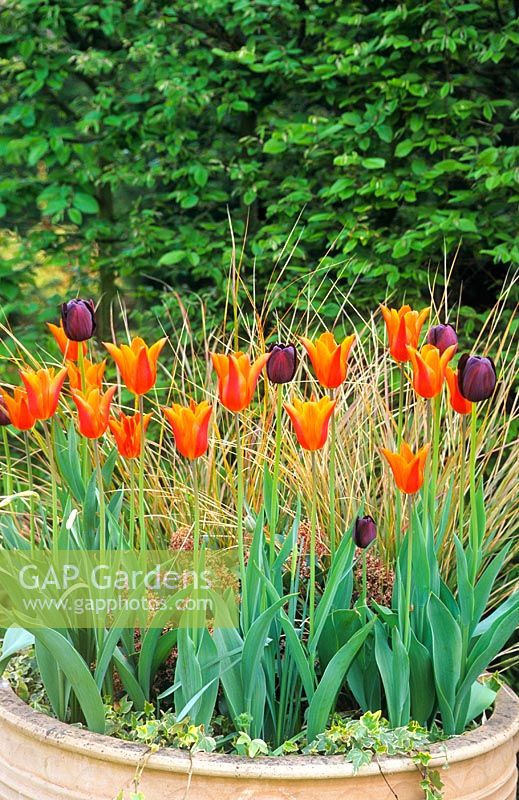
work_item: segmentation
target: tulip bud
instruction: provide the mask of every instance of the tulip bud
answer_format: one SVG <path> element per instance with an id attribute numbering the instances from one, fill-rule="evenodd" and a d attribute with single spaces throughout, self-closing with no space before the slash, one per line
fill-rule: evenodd
<path id="1" fill-rule="evenodd" d="M 63 326 L 67 338 L 73 341 L 80 342 L 90 339 L 94 333 L 96 326 L 94 302 L 90 300 L 74 299 L 62 304 L 61 310 L 61 314 Z"/>
<path id="2" fill-rule="evenodd" d="M 357 517 L 354 527 L 353 536 L 353 540 L 356 546 L 363 549 L 367 548 L 376 537 L 377 533 L 376 523 L 371 516 L 368 515 L 363 517 Z"/>
<path id="3" fill-rule="evenodd" d="M 497 381 L 496 368 L 491 358 L 476 356 L 465 354 L 460 359 L 458 366 L 458 381 L 459 389 L 463 397 L 472 402 L 478 402 L 487 399 L 493 394 Z"/>
<path id="4" fill-rule="evenodd" d="M 270 356 L 266 366 L 267 375 L 269 380 L 273 383 L 279 384 L 291 382 L 294 377 L 297 365 L 296 350 L 293 344 L 285 345 L 277 343 L 269 347 Z"/>
<path id="5" fill-rule="evenodd" d="M 9 418 L 6 406 L 2 395 L 0 393 L 0 426 L 7 426 L 11 424 L 10 418 Z"/>
<path id="6" fill-rule="evenodd" d="M 453 345 L 458 345 L 458 338 L 454 327 L 450 324 L 440 324 L 430 329 L 427 336 L 427 343 L 436 347 L 439 349 L 441 354 L 449 347 Z"/>

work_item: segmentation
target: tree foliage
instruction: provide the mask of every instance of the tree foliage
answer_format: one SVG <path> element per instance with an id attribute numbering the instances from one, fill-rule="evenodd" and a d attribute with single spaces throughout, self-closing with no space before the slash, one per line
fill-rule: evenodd
<path id="1" fill-rule="evenodd" d="M 100 272 L 100 291 L 113 297 L 116 281 L 133 281 L 146 291 L 167 284 L 199 290 L 218 301 L 229 261 L 228 209 L 238 240 L 247 232 L 246 252 L 260 273 L 270 273 L 297 219 L 302 215 L 292 239 L 292 276 L 325 261 L 345 286 L 357 279 L 356 298 L 362 305 L 392 286 L 404 291 L 425 281 L 427 264 L 437 264 L 462 241 L 457 277 L 476 276 L 472 300 L 519 259 L 517 220 L 519 3 L 500 0 L 410 2 L 397 5 L 379 0 L 345 3 L 335 0 L 172 0 L 169 4 L 153 0 L 5 0 L 0 11 L 0 156 L 6 168 L 0 182 L 0 210 L 5 228 L 16 233 L 16 248 L 0 251 L 0 294 L 5 298 L 28 272 L 37 259 L 82 273 Z"/>

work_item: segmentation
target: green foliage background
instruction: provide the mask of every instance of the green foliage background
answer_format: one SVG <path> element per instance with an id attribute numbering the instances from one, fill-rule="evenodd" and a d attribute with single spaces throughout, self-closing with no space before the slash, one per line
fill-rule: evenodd
<path id="1" fill-rule="evenodd" d="M 223 302 L 231 248 L 228 213 L 239 245 L 246 235 L 245 268 L 251 273 L 255 261 L 259 285 L 267 281 L 287 240 L 292 254 L 280 307 L 294 295 L 293 279 L 323 263 L 344 289 L 356 282 L 354 300 L 362 307 L 382 299 L 388 288 L 413 297 L 426 285 L 428 266 L 437 267 L 461 245 L 451 288 L 455 294 L 464 283 L 464 302 L 479 311 L 488 306 L 510 266 L 519 264 L 517 232 L 519 97 L 519 1 L 495 0 L 392 3 L 381 0 L 345 3 L 338 0 L 107 0 L 98 4 L 79 0 L 6 0 L 0 9 L 0 211 L 4 228 L 0 250 L 0 300 L 13 320 L 22 313 L 25 321 L 53 317 L 59 293 L 78 290 L 104 296 L 101 327 L 107 328 L 109 303 L 119 287 L 140 299 L 143 308 L 164 297 L 167 288 L 201 294 L 216 315 Z M 41 284 L 41 269 L 57 279 L 47 306 L 41 300 L 50 291 L 28 291 L 31 280 Z"/>

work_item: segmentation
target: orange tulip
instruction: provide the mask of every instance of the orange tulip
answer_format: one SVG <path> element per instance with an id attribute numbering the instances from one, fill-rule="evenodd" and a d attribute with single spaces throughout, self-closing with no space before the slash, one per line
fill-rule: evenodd
<path id="1" fill-rule="evenodd" d="M 458 373 L 453 370 L 450 366 L 447 366 L 445 375 L 449 390 L 449 394 L 450 404 L 454 411 L 460 414 L 469 414 L 472 410 L 472 403 L 464 397 L 462 395 L 459 388 L 458 377 Z"/>
<path id="2" fill-rule="evenodd" d="M 108 426 L 110 406 L 117 387 L 110 387 L 103 395 L 99 387 L 89 387 L 85 393 L 78 390 L 72 390 L 72 396 L 78 411 L 78 420 L 80 433 L 84 436 L 88 438 L 96 439 L 103 435 Z"/>
<path id="3" fill-rule="evenodd" d="M 70 360 L 77 360 L 79 353 L 78 351 L 80 343 L 72 340 L 68 339 L 63 328 L 62 321 L 59 326 L 51 323 L 46 324 L 53 335 L 63 355 Z M 86 354 L 87 350 L 87 346 L 86 342 L 82 342 L 83 354 Z"/>
<path id="4" fill-rule="evenodd" d="M 314 342 L 305 337 L 299 337 L 309 356 L 315 371 L 317 378 L 323 387 L 332 389 L 338 387 L 345 381 L 347 373 L 347 360 L 355 339 L 355 334 L 346 337 L 342 343 L 338 345 L 332 332 L 325 332 Z"/>
<path id="5" fill-rule="evenodd" d="M 407 348 L 413 368 L 413 386 L 417 394 L 425 398 L 432 398 L 436 396 L 441 392 L 448 363 L 456 351 L 456 345 L 450 345 L 441 355 L 439 349 L 433 345 L 425 344 L 420 351 L 408 346 Z"/>
<path id="6" fill-rule="evenodd" d="M 284 404 L 285 409 L 292 421 L 297 438 L 302 447 L 308 450 L 313 451 L 321 449 L 326 441 L 330 419 L 336 405 L 336 401 L 324 396 L 320 401 L 311 400 L 304 402 L 294 397 L 293 404 Z"/>
<path id="7" fill-rule="evenodd" d="M 399 453 L 395 453 L 383 448 L 380 450 L 388 462 L 394 476 L 397 485 L 400 490 L 407 494 L 415 494 L 421 487 L 424 480 L 424 471 L 425 463 L 430 444 L 425 445 L 414 455 L 408 445 L 402 440 Z"/>
<path id="8" fill-rule="evenodd" d="M 429 313 L 429 308 L 423 309 L 421 312 L 413 311 L 409 305 L 402 306 L 399 310 L 381 305 L 381 309 L 386 325 L 388 336 L 390 353 L 398 362 L 405 362 L 409 361 L 409 357 L 407 346 L 417 347 L 421 329 Z"/>
<path id="9" fill-rule="evenodd" d="M 136 413 L 132 416 L 128 416 L 121 412 L 118 419 L 110 416 L 108 425 L 116 441 L 119 454 L 127 458 L 137 458 L 141 453 L 143 433 L 145 434 L 152 415 L 151 413 L 144 415 L 142 426 L 141 421 L 140 413 Z"/>
<path id="10" fill-rule="evenodd" d="M 236 413 L 241 411 L 251 403 L 252 399 L 260 373 L 270 357 L 269 353 L 263 354 L 251 364 L 249 356 L 241 352 L 237 352 L 228 356 L 211 353 L 212 362 L 218 378 L 219 399 L 226 408 Z"/>
<path id="11" fill-rule="evenodd" d="M 84 359 L 85 378 L 87 386 L 96 386 L 102 389 L 102 383 L 106 366 L 106 360 L 96 364 L 87 359 Z M 78 366 L 71 361 L 67 361 L 67 366 L 69 381 L 71 389 L 78 390 L 83 390 L 82 383 L 82 378 L 81 371 Z"/>
<path id="12" fill-rule="evenodd" d="M 32 415 L 37 419 L 46 420 L 53 416 L 56 411 L 61 390 L 67 373 L 67 369 L 63 368 L 56 374 L 53 368 L 44 368 L 36 371 L 30 370 L 21 370 L 20 375 L 25 385 L 27 392 L 29 407 Z"/>
<path id="13" fill-rule="evenodd" d="M 13 393 L 13 398 L 2 388 L 2 397 L 9 416 L 10 421 L 13 426 L 19 430 L 25 431 L 33 427 L 36 420 L 35 416 L 30 411 L 27 392 L 25 388 L 15 387 Z"/>
<path id="14" fill-rule="evenodd" d="M 130 346 L 124 344 L 119 347 L 111 343 L 103 343 L 106 348 L 112 356 L 118 367 L 123 381 L 129 390 L 136 395 L 146 394 L 155 384 L 157 376 L 157 362 L 161 351 L 167 339 L 163 338 L 148 348 L 142 338 L 136 337 L 132 341 Z"/>
<path id="15" fill-rule="evenodd" d="M 180 453 L 187 458 L 196 459 L 206 452 L 208 445 L 208 427 L 212 409 L 211 405 L 206 401 L 197 404 L 191 398 L 189 407 L 173 404 L 171 408 L 163 408 L 164 413 L 173 430 L 176 446 Z"/>

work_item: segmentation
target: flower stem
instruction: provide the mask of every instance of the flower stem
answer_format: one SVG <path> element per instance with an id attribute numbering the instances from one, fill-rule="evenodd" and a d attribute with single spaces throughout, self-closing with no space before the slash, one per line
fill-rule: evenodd
<path id="1" fill-rule="evenodd" d="M 59 535 L 58 526 L 58 512 L 56 466 L 55 463 L 52 438 L 47 421 L 42 422 L 43 425 L 48 454 L 51 478 L 51 494 L 52 516 L 52 544 L 54 552 L 59 549 L 59 543 L 58 539 Z"/>
<path id="2" fill-rule="evenodd" d="M 310 580 L 309 603 L 309 635 L 311 639 L 314 631 L 315 595 L 316 569 L 316 538 L 317 516 L 317 472 L 316 453 L 312 450 L 312 486 L 311 509 L 311 524 L 310 547 Z"/>
<path id="3" fill-rule="evenodd" d="M 460 542 L 463 543 L 464 525 L 465 488 L 465 459 L 466 427 L 466 415 L 462 414 L 461 417 L 461 436 L 460 459 L 459 510 L 459 534 Z"/>
<path id="4" fill-rule="evenodd" d="M 397 448 L 399 448 L 402 440 L 403 430 L 404 395 L 405 373 L 405 367 L 403 362 L 400 362 L 400 373 L 399 394 L 397 439 Z"/>
<path id="5" fill-rule="evenodd" d="M 145 524 L 144 491 L 144 467 L 145 445 L 145 437 L 142 432 L 141 439 L 141 448 L 139 460 L 138 491 L 139 524 L 140 538 L 140 549 L 143 554 L 147 550 L 147 540 Z M 139 405 L 140 425 L 143 426 L 144 414 L 144 400 L 143 395 L 139 395 L 138 401 Z"/>
<path id="6" fill-rule="evenodd" d="M 129 459 L 129 476 L 130 480 L 129 489 L 130 493 L 129 502 L 129 511 L 130 515 L 129 520 L 129 542 L 130 548 L 136 548 L 135 533 L 135 474 L 134 459 Z"/>
<path id="7" fill-rule="evenodd" d="M 412 527 L 413 495 L 407 495 L 408 522 L 407 539 L 407 558 L 406 581 L 405 607 L 406 613 L 404 620 L 404 634 L 403 639 L 405 647 L 409 652 L 411 629 L 411 588 L 412 566 L 412 546 L 413 544 Z"/>
<path id="8" fill-rule="evenodd" d="M 330 557 L 332 562 L 335 554 L 336 536 L 336 416 L 334 411 L 331 418 L 330 460 L 329 461 L 329 503 L 330 507 L 329 526 Z M 333 389 L 331 393 L 333 400 Z"/>
<path id="9" fill-rule="evenodd" d="M 278 516 L 279 503 L 278 502 L 278 492 L 282 427 L 281 429 L 282 415 L 282 407 L 283 395 L 282 384 L 277 384 L 276 418 L 275 453 L 272 484 L 270 518 L 271 523 L 269 548 L 270 554 L 270 565 L 273 566 L 276 554 L 275 545 L 275 539 Z"/>
<path id="10" fill-rule="evenodd" d="M 364 623 L 367 618 L 367 573 L 366 548 L 363 548 L 362 553 L 362 585 L 361 606 L 361 610 L 363 621 Z"/>
<path id="11" fill-rule="evenodd" d="M 30 539 L 31 551 L 34 552 L 36 544 L 35 542 L 34 507 L 34 484 L 30 448 L 28 431 L 24 431 L 24 441 L 27 466 L 28 488 L 30 493 L 29 506 L 29 517 Z"/>
<path id="12" fill-rule="evenodd" d="M 5 473 L 5 491 L 7 496 L 11 496 L 13 492 L 12 471 L 12 465 L 9 442 L 7 433 L 6 426 L 2 426 L 2 434 L 6 464 Z"/>
<path id="13" fill-rule="evenodd" d="M 99 549 L 102 557 L 106 554 L 106 522 L 105 501 L 103 479 L 101 467 L 99 447 L 98 439 L 94 439 L 94 453 L 96 470 L 99 496 L 99 531 L 100 535 L 99 542 Z"/>
<path id="14" fill-rule="evenodd" d="M 193 459 L 191 462 L 193 478 L 193 497 L 194 501 L 193 516 L 193 546 L 195 565 L 195 571 L 198 566 L 200 543 L 200 506 L 199 493 L 198 470 L 197 460 Z"/>
<path id="15" fill-rule="evenodd" d="M 242 622 L 243 632 L 246 633 L 248 629 L 248 601 L 246 575 L 244 542 L 243 529 L 244 484 L 244 477 L 243 454 L 241 436 L 240 418 L 237 412 L 235 418 L 236 444 L 237 474 L 237 538 L 240 572 L 242 600 Z"/>
<path id="16" fill-rule="evenodd" d="M 88 466 L 89 448 L 88 440 L 86 437 L 82 437 L 81 451 L 82 459 L 82 473 L 83 481 L 86 487 L 89 475 L 88 474 L 89 470 Z M 78 347 L 78 361 L 81 383 L 81 391 L 86 393 L 87 386 L 85 365 L 84 362 L 84 356 L 82 344 L 81 342 Z"/>
<path id="17" fill-rule="evenodd" d="M 469 472 L 470 476 L 470 541 L 472 553 L 472 577 L 475 581 L 478 567 L 478 554 L 479 548 L 477 518 L 476 495 L 476 465 L 477 443 L 477 404 L 473 402 L 471 414 L 470 443 Z"/>
<path id="18" fill-rule="evenodd" d="M 439 461 L 439 450 L 441 423 L 441 412 L 442 396 L 440 392 L 434 399 L 433 439 L 432 465 L 431 482 L 431 493 L 432 499 L 431 516 L 433 536 L 434 537 L 436 512 L 436 496 L 438 479 Z"/>

